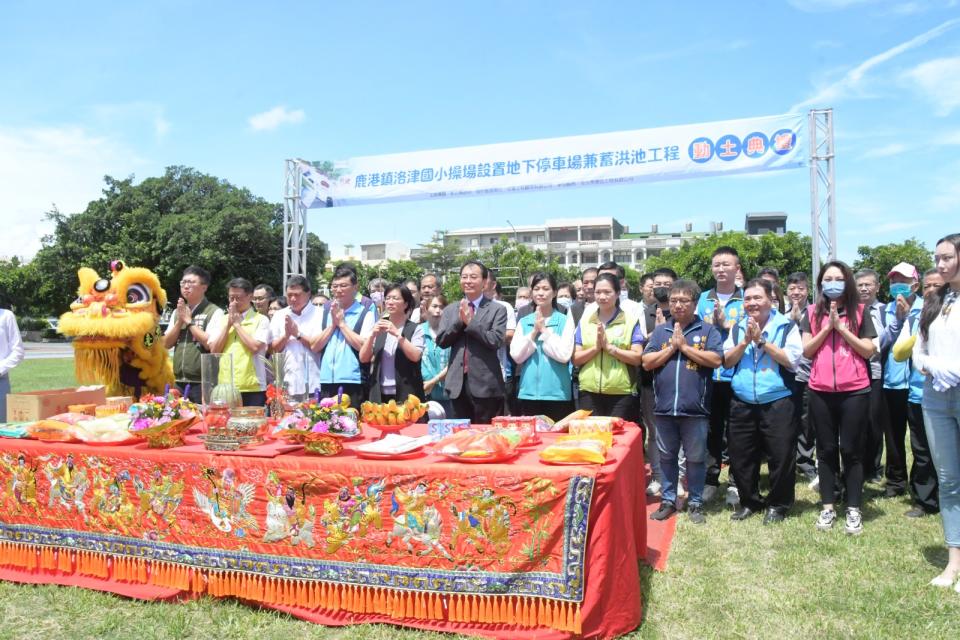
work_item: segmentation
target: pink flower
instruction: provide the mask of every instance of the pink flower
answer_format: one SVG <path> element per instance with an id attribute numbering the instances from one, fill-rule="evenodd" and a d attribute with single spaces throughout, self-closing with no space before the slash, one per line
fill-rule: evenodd
<path id="1" fill-rule="evenodd" d="M 328 398 L 321 399 L 320 404 L 321 407 L 328 408 L 335 406 L 337 403 L 336 399 L 332 397 Z"/>
<path id="2" fill-rule="evenodd" d="M 312 427 L 311 431 L 319 433 L 329 433 L 329 424 L 324 421 L 319 421 Z"/>

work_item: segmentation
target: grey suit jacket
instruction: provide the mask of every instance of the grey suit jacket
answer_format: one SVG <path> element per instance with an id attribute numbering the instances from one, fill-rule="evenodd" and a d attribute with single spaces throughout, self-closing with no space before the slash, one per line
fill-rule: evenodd
<path id="1" fill-rule="evenodd" d="M 467 392 L 471 397 L 482 398 L 502 397 L 504 393 L 504 382 L 497 351 L 504 343 L 506 330 L 506 308 L 484 297 L 469 325 L 465 325 L 460 321 L 459 301 L 448 305 L 443 311 L 435 342 L 441 347 L 451 349 L 444 386 L 452 398 L 458 398 L 463 390 L 463 378 L 464 352 L 468 361 Z"/>

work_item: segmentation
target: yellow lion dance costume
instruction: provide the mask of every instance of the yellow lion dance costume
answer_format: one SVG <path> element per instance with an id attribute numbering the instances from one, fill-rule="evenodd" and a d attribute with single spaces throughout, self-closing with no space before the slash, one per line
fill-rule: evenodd
<path id="1" fill-rule="evenodd" d="M 77 300 L 71 304 L 71 310 L 61 316 L 58 329 L 61 334 L 74 337 L 75 371 L 78 382 L 105 384 L 108 395 L 133 395 L 138 398 L 143 391 L 159 393 L 175 381 L 167 350 L 163 347 L 163 335 L 158 321 L 168 299 L 156 275 L 146 268 L 127 268 L 120 260 L 110 263 L 111 276 L 103 279 L 92 269 L 85 267 L 78 269 L 79 286 Z"/>

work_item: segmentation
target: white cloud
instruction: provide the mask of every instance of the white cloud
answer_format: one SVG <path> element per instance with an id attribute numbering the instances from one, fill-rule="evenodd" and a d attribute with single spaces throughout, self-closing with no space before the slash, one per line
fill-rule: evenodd
<path id="1" fill-rule="evenodd" d="M 305 119 L 305 112 L 299 109 L 295 110 L 289 110 L 284 106 L 277 106 L 267 111 L 251 116 L 248 120 L 249 126 L 255 131 L 272 131 L 285 124 L 297 124 L 301 122 Z"/>
<path id="2" fill-rule="evenodd" d="M 163 115 L 159 115 L 154 118 L 154 131 L 157 138 L 160 139 L 164 138 L 169 132 L 172 125 Z"/>
<path id="3" fill-rule="evenodd" d="M 896 57 L 915 48 L 922 46 L 960 24 L 960 17 L 945 22 L 930 30 L 883 52 L 869 58 L 851 69 L 838 80 L 822 88 L 813 96 L 791 107 L 790 111 L 798 111 L 808 107 L 828 106 L 851 95 L 859 95 L 863 89 L 863 82 L 868 72 Z"/>
<path id="4" fill-rule="evenodd" d="M 859 159 L 873 159 L 891 157 L 902 153 L 908 150 L 908 146 L 900 143 L 894 143 L 873 148 L 862 154 Z"/>
<path id="5" fill-rule="evenodd" d="M 920 64 L 905 73 L 904 77 L 916 84 L 921 91 L 935 106 L 937 115 L 947 116 L 960 106 L 960 57 L 934 59 Z"/>
<path id="6" fill-rule="evenodd" d="M 867 233 L 872 235 L 901 231 L 918 228 L 926 225 L 927 221 L 923 219 L 912 219 L 908 221 L 898 221 L 882 223 L 878 225 L 869 225 Z"/>
<path id="7" fill-rule="evenodd" d="M 942 133 L 934 138 L 933 144 L 940 146 L 947 146 L 960 145 L 960 130 L 955 130 Z"/>
<path id="8" fill-rule="evenodd" d="M 26 129 L 0 128 L 0 228 L 4 228 L 4 239 L 0 255 L 31 258 L 40 247 L 41 236 L 52 231 L 42 215 L 54 206 L 64 213 L 82 212 L 90 201 L 100 197 L 104 175 L 126 177 L 145 162 L 128 149 L 107 137 L 95 135 L 80 127 L 63 126 Z"/>
<path id="9" fill-rule="evenodd" d="M 960 162 L 954 162 L 940 170 L 933 182 L 933 188 L 929 200 L 929 208 L 936 213 L 947 213 L 953 220 L 960 207 L 960 182 L 955 177 L 960 174 Z"/>
<path id="10" fill-rule="evenodd" d="M 166 117 L 164 107 L 156 103 L 145 101 L 135 101 L 127 103 L 103 104 L 94 106 L 93 110 L 98 126 L 105 129 L 116 130 L 119 124 L 124 124 L 133 128 L 150 127 L 157 141 L 166 137 L 172 128 L 172 124 Z"/>

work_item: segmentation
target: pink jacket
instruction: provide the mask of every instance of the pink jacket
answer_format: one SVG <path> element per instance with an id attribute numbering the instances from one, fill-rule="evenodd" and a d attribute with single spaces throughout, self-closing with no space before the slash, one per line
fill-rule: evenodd
<path id="1" fill-rule="evenodd" d="M 855 351 L 837 331 L 831 331 L 812 359 L 809 386 L 813 390 L 823 392 L 848 392 L 861 390 L 870 386 L 870 374 L 868 362 Z M 807 310 L 812 334 L 816 335 L 829 320 L 828 316 L 817 318 L 815 305 L 809 305 Z M 864 306 L 859 304 L 856 311 L 858 327 L 862 326 Z M 846 316 L 842 316 L 840 322 L 846 324 L 847 320 Z"/>

